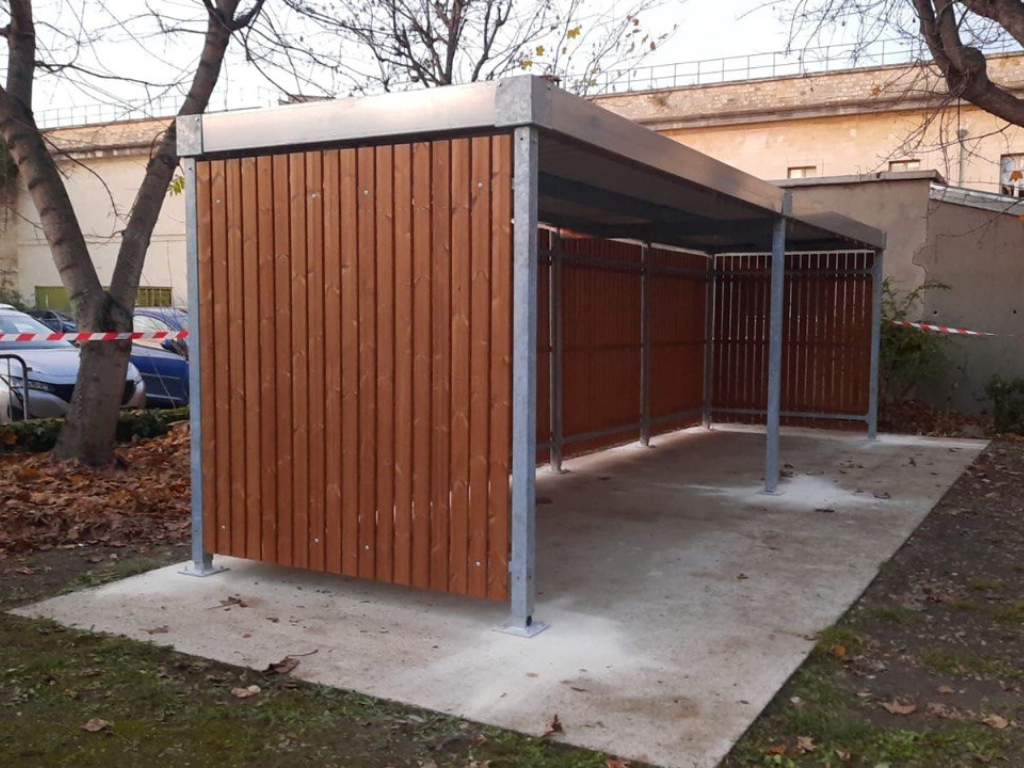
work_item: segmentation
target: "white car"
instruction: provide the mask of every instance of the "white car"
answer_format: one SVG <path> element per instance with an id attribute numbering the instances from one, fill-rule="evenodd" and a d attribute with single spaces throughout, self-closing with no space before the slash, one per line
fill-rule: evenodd
<path id="1" fill-rule="evenodd" d="M 0 344 L 0 424 L 26 417 L 23 399 L 24 388 L 22 360 L 27 368 L 28 418 L 61 417 L 65 415 L 73 393 L 79 370 L 79 349 L 69 342 L 37 340 L 24 342 L 2 340 Z M 21 333 L 50 334 L 53 330 L 34 318 L 4 305 L 0 305 L 0 333 Z M 122 408 L 144 408 L 146 403 L 145 385 L 138 370 L 129 362 L 122 398 Z"/>

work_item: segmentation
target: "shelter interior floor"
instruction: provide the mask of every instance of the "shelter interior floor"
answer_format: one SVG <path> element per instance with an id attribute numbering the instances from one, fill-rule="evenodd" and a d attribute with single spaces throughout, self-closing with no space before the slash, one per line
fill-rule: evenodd
<path id="1" fill-rule="evenodd" d="M 984 446 L 985 442 L 885 435 L 870 443 L 863 434 L 784 429 L 781 455 L 787 469 L 778 496 L 763 495 L 764 433 L 757 428 L 717 427 L 662 435 L 650 449 L 632 445 L 566 461 L 564 475 L 538 470 L 536 618 L 551 627 L 530 640 L 495 631 L 507 617 L 506 605 L 227 558 L 214 559 L 230 570 L 205 579 L 190 578 L 171 567 L 23 608 L 17 613 L 54 619 L 65 624 L 152 640 L 146 629 L 167 625 L 159 640 L 187 653 L 260 669 L 288 654 L 308 653 L 294 674 L 305 679 L 451 713 L 533 734 L 542 734 L 557 712 L 567 742 L 658 765 L 707 768 L 716 764 L 813 648 L 815 635 L 840 617 Z M 208 611 L 230 595 L 242 596 L 248 607 Z"/>

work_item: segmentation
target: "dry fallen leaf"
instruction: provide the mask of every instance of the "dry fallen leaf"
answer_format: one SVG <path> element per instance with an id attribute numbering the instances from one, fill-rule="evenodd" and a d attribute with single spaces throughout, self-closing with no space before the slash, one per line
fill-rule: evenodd
<path id="1" fill-rule="evenodd" d="M 850 750 L 842 749 L 837 749 L 834 750 L 837 757 L 840 761 L 845 762 L 849 762 L 851 759 L 851 754 Z"/>
<path id="2" fill-rule="evenodd" d="M 955 718 L 956 712 L 945 704 L 932 702 L 927 704 L 926 709 L 927 714 L 942 719 L 948 719 Z"/>
<path id="3" fill-rule="evenodd" d="M 490 768 L 491 762 L 490 760 L 478 761 L 474 760 L 469 762 L 466 768 Z"/>
<path id="4" fill-rule="evenodd" d="M 260 687 L 256 685 L 251 685 L 245 688 L 237 687 L 231 689 L 231 695 L 236 698 L 243 699 L 254 696 L 260 693 L 261 691 Z"/>
<path id="5" fill-rule="evenodd" d="M 788 750 L 787 745 L 783 744 L 776 744 L 778 745 L 773 745 L 768 748 L 768 753 L 775 755 L 785 755 Z"/>
<path id="6" fill-rule="evenodd" d="M 916 704 L 910 703 L 906 703 L 897 699 L 890 702 L 885 702 L 881 703 L 882 707 L 892 714 L 897 715 L 905 716 L 915 713 L 917 708 Z"/>
<path id="7" fill-rule="evenodd" d="M 298 659 L 290 656 L 286 656 L 278 662 L 269 664 L 267 668 L 263 670 L 264 674 L 273 674 L 286 675 L 293 671 L 300 663 Z"/>
<path id="8" fill-rule="evenodd" d="M 606 768 L 629 768 L 630 764 L 628 761 L 621 760 L 613 758 L 607 758 L 606 761 Z"/>
<path id="9" fill-rule="evenodd" d="M 549 726 L 547 731 L 543 734 L 543 738 L 549 737 L 555 734 L 564 733 L 564 729 L 557 713 L 555 714 Z"/>
<path id="10" fill-rule="evenodd" d="M 938 688 L 938 693 L 943 694 L 952 694 L 956 691 L 950 686 L 943 685 Z"/>
<path id="11" fill-rule="evenodd" d="M 845 646 L 841 644 L 837 644 L 830 647 L 830 652 L 836 657 L 841 659 L 845 657 L 847 653 L 847 650 Z"/>
<path id="12" fill-rule="evenodd" d="M 160 634 L 168 633 L 169 629 L 167 625 L 163 625 L 155 628 L 145 630 L 149 635 Z"/>
<path id="13" fill-rule="evenodd" d="M 799 736 L 797 739 L 797 749 L 800 754 L 807 754 L 813 752 L 817 749 L 817 745 L 814 743 L 813 738 L 805 736 Z"/>
<path id="14" fill-rule="evenodd" d="M 108 729 L 112 727 L 112 723 L 103 719 L 97 718 L 91 719 L 81 726 L 81 729 L 91 733 L 96 733 Z"/>
<path id="15" fill-rule="evenodd" d="M 1010 721 L 1003 717 L 995 714 L 991 714 L 983 717 L 981 722 L 995 729 L 1001 730 L 1006 728 L 1010 725 Z"/>

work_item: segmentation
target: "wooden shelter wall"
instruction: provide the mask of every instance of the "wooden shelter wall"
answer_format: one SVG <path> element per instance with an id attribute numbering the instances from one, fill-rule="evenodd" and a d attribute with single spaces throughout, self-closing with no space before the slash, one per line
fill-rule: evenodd
<path id="1" fill-rule="evenodd" d="M 507 597 L 510 515 L 512 258 L 512 153 L 508 135 L 197 162 L 201 350 L 204 547 L 214 553 L 496 599 Z"/>
<path id="2" fill-rule="evenodd" d="M 783 344 L 781 412 L 863 416 L 867 413 L 870 388 L 870 359 L 872 304 L 871 253 L 864 252 L 788 253 L 783 298 Z M 770 277 L 770 255 L 720 256 L 715 281 L 712 408 L 715 421 L 764 422 L 761 413 L 729 413 L 730 409 L 760 412 L 767 408 Z M 845 424 L 841 420 L 783 416 L 783 423 L 836 427 Z M 849 420 L 846 425 L 857 426 L 863 421 Z"/>

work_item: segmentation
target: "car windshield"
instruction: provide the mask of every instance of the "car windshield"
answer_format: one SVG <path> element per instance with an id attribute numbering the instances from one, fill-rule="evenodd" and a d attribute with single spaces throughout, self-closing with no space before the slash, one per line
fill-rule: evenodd
<path id="1" fill-rule="evenodd" d="M 10 333 L 15 334 L 28 333 L 39 334 L 45 336 L 54 333 L 52 329 L 34 318 L 20 312 L 2 311 L 0 315 L 0 333 L 6 334 Z M 0 341 L 0 352 L 17 352 L 18 350 L 60 348 L 73 347 L 68 341 L 49 341 L 36 339 L 32 341 Z"/>

